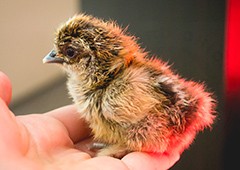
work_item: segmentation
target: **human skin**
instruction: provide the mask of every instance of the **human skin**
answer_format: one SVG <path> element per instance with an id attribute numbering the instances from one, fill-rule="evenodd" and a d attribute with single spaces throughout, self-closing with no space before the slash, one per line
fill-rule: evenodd
<path id="1" fill-rule="evenodd" d="M 93 157 L 94 153 L 89 151 L 88 148 L 91 143 L 90 130 L 84 120 L 80 119 L 76 109 L 73 105 L 63 107 L 41 114 L 30 114 L 22 116 L 15 116 L 8 107 L 11 100 L 11 84 L 9 79 L 4 73 L 0 72 L 0 169 L 15 170 L 15 169 L 22 170 L 28 170 L 69 169 L 73 170 L 78 169 L 98 170 L 96 169 L 134 170 L 143 169 L 152 170 L 152 169 L 163 170 L 168 169 L 174 165 L 179 159 L 180 155 L 176 153 L 172 155 L 162 154 L 153 154 L 137 152 L 133 152 L 128 154 L 121 159 L 105 156 Z"/>

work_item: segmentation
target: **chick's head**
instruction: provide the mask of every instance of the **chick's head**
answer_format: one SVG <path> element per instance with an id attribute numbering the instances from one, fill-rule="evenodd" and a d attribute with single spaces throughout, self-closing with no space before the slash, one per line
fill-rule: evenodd
<path id="1" fill-rule="evenodd" d="M 113 22 L 105 22 L 102 20 L 91 16 L 83 15 L 76 15 L 60 26 L 56 33 L 54 50 L 53 50 L 42 60 L 46 63 L 61 63 L 68 72 L 73 73 L 86 74 L 86 76 L 97 74 L 105 75 L 119 71 L 125 65 L 130 62 L 133 55 L 129 55 L 131 51 L 136 52 L 136 49 L 138 49 L 138 45 L 134 41 L 132 37 L 124 35 L 124 31 L 123 31 Z"/>

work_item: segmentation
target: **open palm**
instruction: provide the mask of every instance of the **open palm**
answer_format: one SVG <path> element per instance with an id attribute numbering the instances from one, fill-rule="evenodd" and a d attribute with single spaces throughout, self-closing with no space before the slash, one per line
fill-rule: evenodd
<path id="1" fill-rule="evenodd" d="M 8 170 L 17 169 L 43 170 L 52 169 L 69 169 L 73 170 L 78 169 L 86 169 L 90 170 L 103 169 L 105 170 L 110 169 L 118 170 L 137 169 L 146 170 L 157 169 L 169 169 L 179 158 L 179 154 L 171 155 L 165 155 L 151 154 L 136 152 L 130 153 L 120 160 L 110 157 L 105 156 L 101 157 L 93 157 L 94 153 L 89 151 L 88 147 L 91 142 L 91 138 L 89 137 L 90 131 L 86 123 L 79 116 L 74 106 L 67 106 L 42 114 L 31 114 L 23 116 L 15 116 L 9 109 L 7 105 L 10 101 L 11 97 L 11 86 L 7 76 L 0 72 L 0 169 Z"/>

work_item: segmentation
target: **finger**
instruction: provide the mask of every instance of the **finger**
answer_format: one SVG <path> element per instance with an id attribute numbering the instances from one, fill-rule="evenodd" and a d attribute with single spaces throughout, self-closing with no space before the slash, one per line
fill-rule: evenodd
<path id="1" fill-rule="evenodd" d="M 9 79 L 4 73 L 0 71 L 0 98 L 1 98 L 6 102 L 4 103 L 9 104 L 11 100 L 12 93 L 12 89 L 10 80 Z"/>
<path id="2" fill-rule="evenodd" d="M 168 169 L 174 165 L 179 159 L 180 157 L 178 153 L 170 155 L 166 154 L 151 154 L 140 152 L 133 152 L 129 154 L 122 158 L 122 161 L 132 170 L 145 169 L 149 169 L 149 170 L 153 169 L 160 170 L 164 170 Z"/>
<path id="3" fill-rule="evenodd" d="M 80 165 L 79 163 L 78 169 L 82 169 L 95 170 L 99 169 L 110 170 L 114 169 L 115 170 L 129 170 L 129 168 L 120 160 L 112 157 L 106 156 L 99 156 L 101 157 L 97 157 L 83 161 Z M 142 169 L 141 167 L 140 169 Z"/>
<path id="4" fill-rule="evenodd" d="M 49 112 L 46 114 L 55 118 L 61 122 L 65 126 L 69 133 L 69 137 L 71 138 L 74 143 L 76 143 L 83 139 L 84 139 L 89 136 L 90 132 L 90 130 L 87 123 L 82 119 L 81 120 L 80 115 L 77 111 L 75 107 L 76 106 L 70 105 L 68 106 L 62 107 L 58 109 Z"/>
<path id="5" fill-rule="evenodd" d="M 23 127 L 17 122 L 16 118 L 12 112 L 9 109 L 4 101 L 0 98 L 0 143 L 0 157 L 2 156 L 4 157 L 8 156 L 6 154 L 9 154 L 19 152 L 23 153 L 26 151 L 26 147 L 27 146 L 23 145 L 27 139 L 28 139 Z M 1 155 L 1 154 L 5 154 L 4 155 Z"/>

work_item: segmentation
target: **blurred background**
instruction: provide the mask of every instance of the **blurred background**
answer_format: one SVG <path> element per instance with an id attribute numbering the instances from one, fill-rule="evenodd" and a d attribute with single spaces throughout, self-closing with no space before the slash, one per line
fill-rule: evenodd
<path id="1" fill-rule="evenodd" d="M 133 0 L 129 1 L 125 0 L 103 0 L 99 1 L 91 0 L 50 0 L 34 1 L 28 0 L 22 1 L 4 0 L 0 0 L 0 21 L 1 25 L 0 30 L 0 69 L 10 77 L 13 87 L 13 99 L 10 106 L 11 110 L 17 115 L 33 113 L 42 113 L 72 103 L 67 94 L 65 83 L 66 79 L 62 70 L 56 66 L 42 64 L 42 58 L 53 48 L 53 42 L 54 32 L 59 25 L 73 15 L 80 12 L 84 12 L 102 18 L 115 20 L 124 27 L 128 26 L 128 29 L 131 34 L 137 36 L 142 47 L 149 51 L 151 55 L 156 55 L 163 60 L 173 64 L 172 68 L 176 70 L 179 74 L 188 79 L 200 82 L 205 82 L 210 91 L 214 93 L 218 103 L 218 116 L 212 130 L 206 130 L 198 135 L 195 141 L 188 150 L 183 153 L 179 162 L 170 169 L 177 170 L 183 169 L 205 170 L 236 169 L 238 167 L 238 157 L 233 155 L 240 152 L 238 147 L 239 126 L 237 121 L 233 122 L 230 120 L 238 120 L 233 116 L 227 119 L 226 112 L 226 107 L 224 95 L 224 58 L 225 48 L 224 48 L 227 5 L 226 0 L 196 0 L 190 1 L 184 0 L 180 1 L 176 0 Z M 232 108 L 230 101 L 228 107 Z"/>

